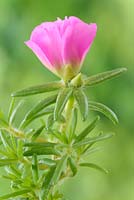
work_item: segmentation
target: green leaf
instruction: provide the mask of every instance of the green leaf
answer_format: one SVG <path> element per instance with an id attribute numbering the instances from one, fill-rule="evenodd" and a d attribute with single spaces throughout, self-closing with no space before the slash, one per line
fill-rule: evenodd
<path id="1" fill-rule="evenodd" d="M 0 167 L 8 165 L 11 165 L 17 162 L 19 160 L 15 159 L 0 159 Z"/>
<path id="2" fill-rule="evenodd" d="M 80 153 L 85 156 L 90 154 L 95 153 L 101 150 L 101 148 L 99 147 L 95 147 L 97 148 L 89 148 L 84 152 Z"/>
<path id="3" fill-rule="evenodd" d="M 95 169 L 107 174 L 109 172 L 107 170 L 93 163 L 80 163 L 79 166 L 83 167 L 87 167 Z"/>
<path id="4" fill-rule="evenodd" d="M 31 189 L 26 189 L 22 190 L 8 194 L 0 197 L 1 200 L 6 199 L 12 198 L 15 197 L 20 196 L 27 193 L 31 192 Z"/>
<path id="5" fill-rule="evenodd" d="M 62 172 L 63 172 L 65 166 L 68 156 L 69 155 L 65 155 L 58 161 L 53 177 L 53 184 L 56 184 L 58 181 Z"/>
<path id="6" fill-rule="evenodd" d="M 54 112 L 54 107 L 51 107 L 47 108 L 43 111 L 38 113 L 31 118 L 32 119 L 38 118 L 43 116 Z"/>
<path id="7" fill-rule="evenodd" d="M 17 152 L 18 158 L 23 159 L 23 141 L 22 140 L 18 140 L 17 143 Z"/>
<path id="8" fill-rule="evenodd" d="M 0 155 L 7 157 L 12 156 L 9 154 L 10 153 L 4 150 L 1 150 L 0 148 Z"/>
<path id="9" fill-rule="evenodd" d="M 26 118 L 27 119 L 29 119 L 41 111 L 48 106 L 54 103 L 55 103 L 57 96 L 58 95 L 54 95 L 52 96 L 51 96 L 40 101 L 27 113 Z"/>
<path id="10" fill-rule="evenodd" d="M 82 86 L 83 85 L 82 74 L 80 73 L 78 74 L 71 80 L 70 85 L 77 88 Z"/>
<path id="11" fill-rule="evenodd" d="M 39 113 L 38 113 L 30 118 L 31 119 L 26 120 L 28 119 L 24 119 L 22 123 L 21 122 L 21 127 L 25 128 L 27 126 L 36 119 L 37 119 L 45 115 L 47 115 L 51 113 L 53 113 L 54 109 L 53 107 L 51 108 L 47 108 L 43 111 Z"/>
<path id="12" fill-rule="evenodd" d="M 11 101 L 9 108 L 8 115 L 8 122 L 10 119 L 10 117 L 13 111 L 13 110 L 15 103 L 15 98 L 12 98 Z"/>
<path id="13" fill-rule="evenodd" d="M 46 126 L 47 130 L 51 127 L 52 127 L 52 126 L 54 123 L 54 117 L 52 113 L 51 116 L 50 114 L 47 120 Z"/>
<path id="14" fill-rule="evenodd" d="M 69 165 L 71 170 L 73 174 L 73 176 L 75 176 L 77 172 L 77 167 L 75 162 L 72 157 L 69 157 L 68 160 Z"/>
<path id="15" fill-rule="evenodd" d="M 8 127 L 8 123 L 3 119 L 0 118 L 0 126 L 4 127 Z"/>
<path id="16" fill-rule="evenodd" d="M 31 139 L 32 141 L 32 142 L 36 140 L 39 136 L 45 127 L 45 125 L 42 125 L 41 127 L 36 130 L 33 134 Z"/>
<path id="17" fill-rule="evenodd" d="M 92 101 L 89 101 L 89 104 L 90 110 L 101 112 L 103 114 L 108 118 L 115 124 L 119 123 L 118 122 L 118 119 L 115 113 L 109 108 L 105 105 L 104 104 Z"/>
<path id="18" fill-rule="evenodd" d="M 32 121 L 35 116 L 36 116 L 37 119 L 37 114 L 45 108 L 50 105 L 54 103 L 55 103 L 57 96 L 58 95 L 55 95 L 51 96 L 40 101 L 27 113 L 25 117 L 20 126 L 22 128 L 24 128 L 27 124 L 27 120 L 29 124 L 29 120 L 30 122 L 32 118 Z"/>
<path id="19" fill-rule="evenodd" d="M 0 134 L 1 140 L 4 146 L 7 151 L 8 152 L 12 155 L 14 155 L 14 152 L 8 140 L 10 139 L 6 137 L 4 133 L 5 132 L 0 131 Z"/>
<path id="20" fill-rule="evenodd" d="M 74 108 L 72 111 L 72 120 L 71 121 L 69 133 L 70 133 L 69 140 L 69 141 L 73 141 L 71 140 L 74 139 L 75 135 L 75 132 L 77 124 L 77 120 L 78 116 L 76 115 L 78 115 L 77 108 Z"/>
<path id="21" fill-rule="evenodd" d="M 9 167 L 9 168 L 12 172 L 13 173 L 19 178 L 21 178 L 21 173 L 20 168 L 19 170 L 17 165 L 17 167 L 12 165 L 10 166 Z M 18 181 L 17 179 L 16 182 Z M 22 180 L 21 182 L 23 182 Z"/>
<path id="22" fill-rule="evenodd" d="M 45 147 L 53 147 L 57 145 L 57 143 L 45 142 L 31 142 L 29 143 L 25 143 L 24 146 L 27 147 L 32 147 L 36 148 Z"/>
<path id="23" fill-rule="evenodd" d="M 85 121 L 87 119 L 88 113 L 88 99 L 83 90 L 81 89 L 77 89 L 74 93 L 76 99 L 81 113 L 83 121 Z"/>
<path id="24" fill-rule="evenodd" d="M 49 192 L 52 186 L 54 186 L 58 181 L 60 177 L 62 172 L 63 172 L 67 159 L 68 156 L 66 155 L 64 155 L 58 162 L 56 166 L 55 167 L 51 167 L 49 172 L 45 179 L 43 184 L 42 187 L 42 198 L 41 198 L 42 200 L 46 200 Z"/>
<path id="25" fill-rule="evenodd" d="M 48 116 L 46 123 L 46 129 L 48 130 L 52 130 L 54 123 L 55 125 L 54 115 L 52 114 Z M 58 119 L 58 122 L 61 123 L 65 123 L 65 119 L 63 115 L 60 115 Z"/>
<path id="26" fill-rule="evenodd" d="M 56 200 L 68 200 L 64 198 L 63 199 L 63 194 L 58 191 L 58 188 L 57 191 L 55 191 L 53 196 L 51 197 L 54 198 Z"/>
<path id="27" fill-rule="evenodd" d="M 39 176 L 38 168 L 38 164 L 37 155 L 35 154 L 33 154 L 32 159 L 32 170 L 33 180 L 35 184 L 37 183 Z"/>
<path id="28" fill-rule="evenodd" d="M 51 167 L 56 165 L 56 162 L 54 160 L 47 158 L 43 158 L 45 159 L 41 159 L 39 162 L 39 164 L 44 164 Z"/>
<path id="29" fill-rule="evenodd" d="M 5 118 L 4 115 L 4 114 L 0 109 L 0 126 L 4 127 L 8 127 L 8 124 L 4 118 Z"/>
<path id="30" fill-rule="evenodd" d="M 63 133 L 53 130 L 52 133 L 53 136 L 54 134 L 55 138 L 56 138 L 63 143 L 67 144 L 68 142 L 67 138 L 64 133 Z"/>
<path id="31" fill-rule="evenodd" d="M 20 101 L 16 107 L 14 107 L 16 108 L 12 110 L 12 114 L 11 112 L 9 118 L 9 123 L 12 124 L 14 122 L 17 112 L 23 103 L 25 101 Z"/>
<path id="32" fill-rule="evenodd" d="M 97 116 L 84 130 L 76 137 L 75 142 L 75 143 L 80 141 L 84 139 L 96 126 L 96 124 L 100 118 L 101 117 Z"/>
<path id="33" fill-rule="evenodd" d="M 89 77 L 84 80 L 84 85 L 86 86 L 90 86 L 98 84 L 104 81 L 115 77 L 120 75 L 122 73 L 128 70 L 125 68 L 119 68 L 114 70 L 103 72 L 104 73 L 100 73 L 96 75 L 94 75 Z"/>
<path id="34" fill-rule="evenodd" d="M 41 200 L 46 200 L 49 192 L 51 188 L 53 185 L 53 177 L 56 167 L 54 166 L 55 167 L 51 167 L 48 173 L 45 177 L 44 181 L 42 185 L 41 196 Z"/>
<path id="35" fill-rule="evenodd" d="M 60 117 L 63 110 L 67 102 L 71 96 L 72 94 L 72 89 L 68 88 L 65 88 L 61 90 L 58 95 L 55 106 L 54 115 L 54 120 L 56 120 Z"/>
<path id="36" fill-rule="evenodd" d="M 32 95 L 43 93 L 52 91 L 60 89 L 62 86 L 63 88 L 63 82 L 59 81 L 55 81 L 57 82 L 52 82 L 41 85 L 34 86 L 18 91 L 11 94 L 12 97 L 20 97 Z"/>
<path id="37" fill-rule="evenodd" d="M 107 134 L 94 137 L 86 138 L 79 142 L 73 144 L 74 148 L 75 146 L 76 148 L 81 146 L 90 144 L 90 143 L 102 141 L 108 139 L 112 137 L 114 135 L 111 133 Z"/>
<path id="38" fill-rule="evenodd" d="M 91 143 L 83 149 L 82 153 L 80 154 L 84 154 L 89 150 L 90 152 L 90 148 L 96 143 L 94 142 Z"/>
<path id="39" fill-rule="evenodd" d="M 39 148 L 35 147 L 37 148 L 31 148 L 31 149 L 24 152 L 23 155 L 26 156 L 32 156 L 33 154 L 42 155 L 55 155 L 59 156 L 60 155 L 59 151 L 58 151 L 52 147 L 37 147 Z"/>
<path id="40" fill-rule="evenodd" d="M 16 138 L 12 135 L 10 135 L 11 145 L 14 151 L 17 151 Z"/>

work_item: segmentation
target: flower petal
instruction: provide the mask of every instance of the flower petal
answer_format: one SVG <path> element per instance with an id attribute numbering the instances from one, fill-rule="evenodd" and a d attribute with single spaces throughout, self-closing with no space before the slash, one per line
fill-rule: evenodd
<path id="1" fill-rule="evenodd" d="M 26 45 L 32 49 L 32 50 L 46 67 L 54 73 L 63 78 L 67 80 L 69 78 L 65 77 L 67 75 L 70 79 L 76 75 L 79 71 L 83 61 L 93 41 L 96 34 L 97 28 L 96 24 L 89 24 L 85 23 L 77 17 L 72 16 L 68 18 L 66 16 L 64 20 L 61 20 L 59 17 L 56 21 L 52 22 L 46 22 L 39 25 L 33 30 L 29 41 L 26 42 Z"/>
<path id="2" fill-rule="evenodd" d="M 64 36 L 64 45 L 63 49 L 64 61 L 66 64 L 79 65 L 81 65 L 83 60 L 85 57 L 87 53 L 87 52 L 91 46 L 92 43 L 96 34 L 97 28 L 96 24 L 89 24 L 89 25 L 81 21 L 76 23 L 76 20 L 73 27 L 73 24 L 72 24 L 66 28 Z"/>
<path id="3" fill-rule="evenodd" d="M 38 45 L 43 52 L 44 53 L 51 64 L 52 65 L 57 68 L 61 68 L 63 63 L 62 56 L 61 47 L 62 49 L 62 42 L 59 31 L 57 27 L 55 22 L 46 22 L 48 23 L 44 23 L 38 26 L 33 30 L 30 40 L 31 40 Z"/>
<path id="4" fill-rule="evenodd" d="M 42 64 L 46 66 L 49 70 L 53 70 L 53 67 L 45 55 L 42 50 L 37 44 L 30 40 L 28 41 L 26 41 L 25 44 L 34 52 L 41 62 Z"/>

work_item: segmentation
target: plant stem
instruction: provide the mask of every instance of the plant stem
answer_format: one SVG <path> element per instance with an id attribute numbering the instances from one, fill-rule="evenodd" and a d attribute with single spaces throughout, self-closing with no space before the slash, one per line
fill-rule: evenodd
<path id="1" fill-rule="evenodd" d="M 74 106 L 74 97 L 72 97 L 74 96 L 70 97 L 66 105 L 64 113 L 65 121 L 61 126 L 60 129 L 61 132 L 66 133 L 69 123 L 71 118 L 72 110 Z"/>

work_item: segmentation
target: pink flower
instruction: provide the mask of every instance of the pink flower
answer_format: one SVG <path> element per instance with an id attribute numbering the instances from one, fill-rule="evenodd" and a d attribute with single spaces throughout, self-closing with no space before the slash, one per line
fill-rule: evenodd
<path id="1" fill-rule="evenodd" d="M 97 25 L 95 23 L 89 24 L 86 23 L 82 21 L 78 18 L 73 16 L 68 18 L 67 17 L 63 20 L 59 19 L 53 22 L 47 22 L 43 23 L 35 28 L 32 33 L 30 38 L 31 39 L 24 43 L 36 54 L 36 55 L 42 63 L 45 66 L 54 73 L 64 79 L 67 75 L 68 76 L 67 80 L 72 78 L 78 73 L 80 69 L 84 59 L 87 53 L 90 48 L 93 41 L 95 37 L 97 29 Z"/>

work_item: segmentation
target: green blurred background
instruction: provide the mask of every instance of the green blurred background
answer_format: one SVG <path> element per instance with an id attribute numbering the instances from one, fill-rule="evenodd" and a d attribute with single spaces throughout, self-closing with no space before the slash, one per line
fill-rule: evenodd
<path id="1" fill-rule="evenodd" d="M 116 137 L 104 143 L 102 151 L 93 155 L 88 157 L 89 160 L 102 165 L 111 171 L 108 175 L 104 175 L 91 169 L 84 169 L 80 170 L 77 176 L 72 179 L 68 179 L 61 188 L 68 200 L 134 200 L 134 159 L 133 154 L 134 136 L 133 132 L 134 122 L 134 75 L 134 39 L 133 41 L 134 33 L 134 0 L 104 0 L 100 1 L 94 0 L 36 0 L 0 0 L 0 107 L 6 112 L 9 105 L 11 92 L 32 85 L 59 79 L 46 69 L 42 65 L 33 53 L 24 45 L 24 41 L 29 39 L 30 33 L 34 27 L 44 21 L 51 21 L 56 19 L 56 17 L 64 18 L 64 16 L 69 16 L 74 15 L 89 23 L 96 22 L 98 26 L 97 36 L 88 55 L 87 56 L 82 69 L 82 72 L 89 75 L 119 67 L 128 67 L 128 72 L 117 79 L 114 79 L 101 85 L 88 89 L 89 98 L 102 102 L 111 107 L 118 115 L 120 122 L 119 126 L 114 126 L 106 119 L 102 115 L 102 120 L 99 126 L 106 131 L 116 131 Z M 4 183 L 0 180 L 0 194 L 5 194 L 8 190 L 8 183 Z M 31 97 L 30 101 L 34 101 Z"/>

